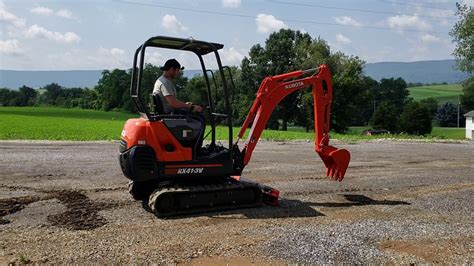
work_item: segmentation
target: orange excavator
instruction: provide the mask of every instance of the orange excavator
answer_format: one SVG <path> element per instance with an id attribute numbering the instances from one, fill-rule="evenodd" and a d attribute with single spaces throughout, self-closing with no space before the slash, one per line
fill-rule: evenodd
<path id="1" fill-rule="evenodd" d="M 279 190 L 255 182 L 240 176 L 250 160 L 253 152 L 271 114 L 280 101 L 297 90 L 312 89 L 314 101 L 315 149 L 327 168 L 326 175 L 334 180 L 342 181 L 350 160 L 350 152 L 329 145 L 330 110 L 332 97 L 331 72 L 325 64 L 316 68 L 267 77 L 262 82 L 249 112 L 235 141 L 233 141 L 231 94 L 232 74 L 229 67 L 222 66 L 218 51 L 223 48 L 222 44 L 195 40 L 160 36 L 147 39 L 135 52 L 132 71 L 131 90 L 131 98 L 141 117 L 127 120 L 121 135 L 119 161 L 124 175 L 131 180 L 129 184 L 129 192 L 136 200 L 144 200 L 157 217 L 165 217 L 238 208 L 259 206 L 263 203 L 274 205 L 278 205 Z M 150 105 L 144 104 L 141 93 L 146 48 L 163 48 L 194 53 L 199 60 L 207 87 L 207 98 L 206 109 L 211 130 L 204 136 L 206 124 L 193 113 L 174 115 L 164 113 L 159 97 L 151 95 Z M 216 121 L 223 118 L 228 128 L 228 146 L 216 141 Z M 216 77 L 220 78 L 225 109 L 222 113 L 215 113 L 218 83 Z M 203 55 L 214 54 L 218 68 L 215 72 L 205 68 Z M 239 143 L 248 128 L 249 132 L 241 150 Z M 200 147 L 201 141 L 211 135 L 207 145 Z M 212 93 L 212 80 L 216 91 Z"/>

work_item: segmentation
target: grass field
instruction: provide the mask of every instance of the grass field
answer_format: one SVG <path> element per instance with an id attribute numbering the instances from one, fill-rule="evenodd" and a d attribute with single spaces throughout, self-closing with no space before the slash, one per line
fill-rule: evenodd
<path id="1" fill-rule="evenodd" d="M 136 115 L 127 114 L 115 112 L 104 112 L 92 110 L 52 108 L 34 107 L 0 107 L 0 139 L 7 139 L 60 140 L 113 140 L 119 138 L 125 121 L 130 117 L 136 117 Z"/>
<path id="2" fill-rule="evenodd" d="M 408 88 L 410 92 L 410 96 L 416 100 L 420 100 L 432 97 L 438 100 L 441 105 L 445 102 L 451 102 L 457 105 L 458 101 L 458 95 L 462 94 L 462 84 L 450 84 L 448 85 L 430 85 L 415 87 Z"/>
<path id="3" fill-rule="evenodd" d="M 77 140 L 81 141 L 92 140 L 119 140 L 124 123 L 128 118 L 137 117 L 137 115 L 115 112 L 106 112 L 91 110 L 36 107 L 0 107 L 0 140 Z M 464 128 L 441 128 L 435 127 L 430 135 L 425 137 L 401 135 L 393 135 L 370 137 L 360 135 L 367 127 L 352 127 L 347 134 L 343 134 L 331 133 L 332 139 L 339 139 L 351 141 L 366 140 L 377 138 L 388 138 L 407 139 L 411 138 L 430 139 L 434 138 L 439 139 L 464 139 Z M 262 139 L 281 140 L 307 140 L 311 141 L 315 138 L 313 132 L 308 133 L 300 128 L 290 128 L 289 131 L 264 130 Z M 226 140 L 228 135 L 228 131 L 227 127 L 221 126 L 217 128 L 216 139 Z M 233 136 L 237 135 L 239 128 L 233 128 Z"/>

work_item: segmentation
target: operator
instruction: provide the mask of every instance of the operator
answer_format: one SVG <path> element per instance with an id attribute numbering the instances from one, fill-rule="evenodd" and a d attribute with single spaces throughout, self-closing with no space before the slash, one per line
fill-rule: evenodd
<path id="1" fill-rule="evenodd" d="M 164 73 L 155 81 L 154 87 L 153 94 L 158 95 L 162 103 L 163 109 L 165 114 L 186 114 L 191 113 L 188 111 L 200 113 L 204 110 L 200 105 L 194 105 L 190 102 L 183 102 L 177 99 L 177 95 L 175 86 L 173 81 L 174 81 L 181 75 L 181 71 L 184 69 L 176 59 L 170 59 L 166 61 L 164 66 L 160 68 Z"/>

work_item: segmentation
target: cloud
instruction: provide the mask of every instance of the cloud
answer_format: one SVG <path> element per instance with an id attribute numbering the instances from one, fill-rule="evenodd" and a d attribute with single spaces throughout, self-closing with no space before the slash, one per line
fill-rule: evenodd
<path id="1" fill-rule="evenodd" d="M 114 68 L 122 69 L 126 69 L 130 67 L 129 59 L 125 51 L 117 47 L 110 48 L 102 47 L 92 50 L 85 50 L 71 49 L 65 52 L 46 55 L 46 59 L 38 64 L 42 64 L 41 69 L 52 69 L 51 66 L 54 66 L 55 69 L 116 69 Z"/>
<path id="2" fill-rule="evenodd" d="M 99 54 L 103 55 L 120 56 L 124 55 L 125 53 L 125 51 L 121 49 L 117 48 L 113 48 L 107 49 L 102 47 L 100 48 L 99 49 Z"/>
<path id="3" fill-rule="evenodd" d="M 350 44 L 352 42 L 351 39 L 350 39 L 346 37 L 341 34 L 337 34 L 336 39 L 336 41 L 340 44 Z"/>
<path id="4" fill-rule="evenodd" d="M 31 11 L 29 12 L 40 15 L 44 15 L 48 16 L 54 13 L 55 12 L 51 9 L 45 7 L 39 6 L 36 7 L 29 10 Z"/>
<path id="5" fill-rule="evenodd" d="M 227 8 L 236 8 L 240 7 L 241 3 L 241 0 L 222 0 L 222 5 Z"/>
<path id="6" fill-rule="evenodd" d="M 56 12 L 56 14 L 57 16 L 69 19 L 73 19 L 73 17 L 72 12 L 66 9 L 61 9 Z"/>
<path id="7" fill-rule="evenodd" d="M 11 55 L 20 55 L 24 53 L 22 49 L 21 49 L 19 45 L 19 41 L 15 39 L 11 39 L 13 40 L 8 40 L 4 41 L 0 40 L 0 54 Z"/>
<path id="8" fill-rule="evenodd" d="M 421 19 L 416 15 L 411 16 L 409 15 L 396 15 L 398 16 L 393 16 L 388 18 L 387 21 L 389 27 L 396 29 L 414 29 L 423 31 L 427 31 L 432 29 L 431 25 L 427 22 Z"/>
<path id="9" fill-rule="evenodd" d="M 119 48 L 108 48 L 100 47 L 94 56 L 87 56 L 88 63 L 97 66 L 95 67 L 108 68 L 106 69 L 121 68 L 127 67 L 127 61 L 125 57 L 126 54 L 125 51 Z"/>
<path id="10" fill-rule="evenodd" d="M 257 32 L 260 33 L 267 33 L 272 32 L 278 30 L 282 28 L 287 28 L 288 26 L 282 21 L 275 18 L 274 16 L 270 15 L 262 14 L 258 14 L 256 19 L 257 27 Z"/>
<path id="11" fill-rule="evenodd" d="M 20 28 L 25 26 L 25 22 L 24 19 L 19 18 L 13 14 L 8 11 L 2 1 L 0 1 L 0 23 L 6 23 L 7 25 L 11 25 L 17 28 Z"/>
<path id="12" fill-rule="evenodd" d="M 424 42 L 429 43 L 434 43 L 442 41 L 437 37 L 433 35 L 429 34 L 425 34 L 423 35 L 422 35 L 420 39 Z"/>
<path id="13" fill-rule="evenodd" d="M 63 33 L 50 31 L 36 24 L 33 24 L 35 25 L 29 27 L 27 31 L 25 33 L 26 37 L 31 38 L 42 38 L 52 40 L 59 42 L 68 43 L 78 43 L 81 39 L 78 35 L 73 32 L 69 32 Z"/>
<path id="14" fill-rule="evenodd" d="M 362 23 L 359 22 L 352 18 L 348 16 L 342 16 L 340 17 L 335 17 L 335 19 L 337 23 L 342 25 L 357 26 L 362 26 Z"/>
<path id="15" fill-rule="evenodd" d="M 221 57 L 224 65 L 240 65 L 240 64 L 246 53 L 246 52 L 242 50 L 240 51 L 233 47 L 228 48 L 230 49 L 225 49 L 225 48 L 221 50 Z"/>
<path id="16" fill-rule="evenodd" d="M 164 56 L 164 55 L 157 51 L 153 51 L 147 52 L 146 57 L 146 62 L 158 66 L 162 66 L 167 59 Z"/>
<path id="17" fill-rule="evenodd" d="M 55 11 L 49 8 L 41 6 L 37 6 L 37 7 L 30 9 L 30 12 L 38 15 L 50 16 L 51 15 L 56 15 L 56 16 L 68 19 L 74 19 L 72 12 L 67 9 L 62 9 Z"/>
<path id="18" fill-rule="evenodd" d="M 166 14 L 167 15 L 163 16 L 161 24 L 165 29 L 174 33 L 187 31 L 188 29 L 182 25 L 182 24 L 174 15 L 170 15 Z"/>

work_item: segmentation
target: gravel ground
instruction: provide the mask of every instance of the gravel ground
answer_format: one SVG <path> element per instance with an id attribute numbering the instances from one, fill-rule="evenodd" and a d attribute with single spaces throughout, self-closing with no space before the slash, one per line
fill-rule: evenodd
<path id="1" fill-rule="evenodd" d="M 340 183 L 327 180 L 323 175 L 323 164 L 312 150 L 312 142 L 260 142 L 245 172 L 245 176 L 281 190 L 281 206 L 239 210 L 162 220 L 156 218 L 144 209 L 141 203 L 131 199 L 126 188 L 127 181 L 122 174 L 117 161 L 118 142 L 82 142 L 2 141 L 0 148 L 0 264 L 17 263 L 186 263 L 202 265 L 219 264 L 358 263 L 428 263 L 471 264 L 474 260 L 474 142 L 448 143 L 430 143 L 403 141 L 378 141 L 353 144 L 336 142 L 337 146 L 349 149 L 353 156 L 345 181 Z"/>

